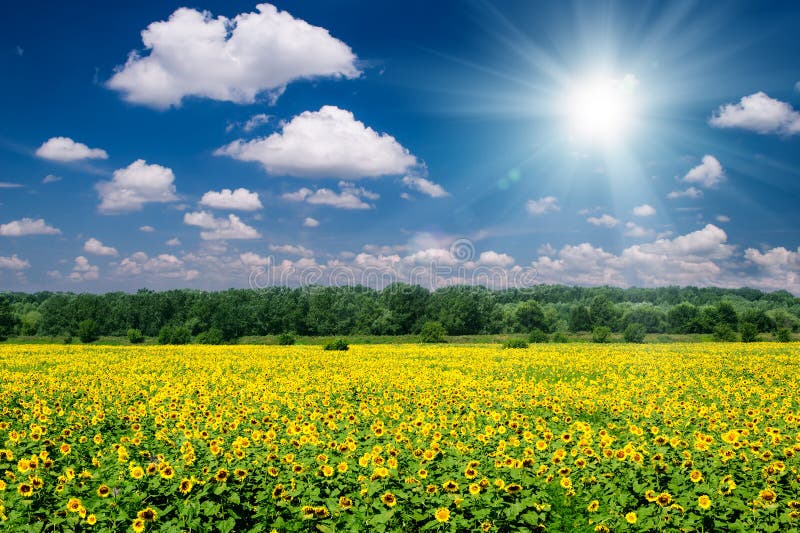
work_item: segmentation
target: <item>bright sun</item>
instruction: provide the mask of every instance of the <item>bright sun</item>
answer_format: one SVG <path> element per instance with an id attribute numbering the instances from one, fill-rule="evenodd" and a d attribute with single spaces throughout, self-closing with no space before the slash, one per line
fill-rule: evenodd
<path id="1" fill-rule="evenodd" d="M 562 108 L 568 123 L 569 131 L 572 138 L 593 144 L 609 145 L 618 143 L 630 130 L 636 117 L 635 92 L 638 82 L 635 76 L 628 74 L 621 79 L 615 79 L 607 77 L 595 77 L 578 83 L 567 95 Z"/>

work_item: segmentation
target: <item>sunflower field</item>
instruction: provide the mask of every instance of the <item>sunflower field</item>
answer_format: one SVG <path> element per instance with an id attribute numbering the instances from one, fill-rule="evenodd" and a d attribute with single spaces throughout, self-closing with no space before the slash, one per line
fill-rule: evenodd
<path id="1" fill-rule="evenodd" d="M 320 346 L 0 346 L 0 531 L 194 531 L 599 531 L 800 531 L 800 351 L 793 344 L 616 345 L 554 344 L 504 350 L 497 346 L 354 345 L 348 352 L 324 351 Z"/>

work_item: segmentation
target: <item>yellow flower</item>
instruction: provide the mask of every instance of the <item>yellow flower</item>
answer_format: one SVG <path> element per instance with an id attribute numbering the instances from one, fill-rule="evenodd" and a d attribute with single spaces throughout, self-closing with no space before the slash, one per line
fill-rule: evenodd
<path id="1" fill-rule="evenodd" d="M 91 526 L 96 524 L 97 520 L 96 516 L 93 514 L 89 514 L 86 518 L 86 523 Z"/>
<path id="2" fill-rule="evenodd" d="M 625 519 L 629 524 L 633 524 L 637 523 L 638 519 L 637 514 L 634 512 L 630 512 L 625 515 Z"/>
<path id="3" fill-rule="evenodd" d="M 451 514 L 449 510 L 445 508 L 439 508 L 434 512 L 435 519 L 439 522 L 448 522 L 450 518 Z"/>
<path id="4" fill-rule="evenodd" d="M 598 511 L 599 507 L 599 501 L 597 500 L 592 500 L 587 507 L 587 511 L 591 512 L 595 512 Z"/>
<path id="5" fill-rule="evenodd" d="M 136 533 L 141 533 L 145 528 L 145 523 L 143 519 L 138 518 L 134 520 L 133 519 L 132 525 L 133 531 Z"/>
<path id="6" fill-rule="evenodd" d="M 396 497 L 390 492 L 386 492 L 381 496 L 381 500 L 386 506 L 391 508 L 395 506 L 397 502 Z"/>
<path id="7" fill-rule="evenodd" d="M 706 510 L 710 508 L 711 506 L 711 500 L 709 496 L 705 495 L 701 495 L 698 499 L 698 505 L 701 509 Z"/>

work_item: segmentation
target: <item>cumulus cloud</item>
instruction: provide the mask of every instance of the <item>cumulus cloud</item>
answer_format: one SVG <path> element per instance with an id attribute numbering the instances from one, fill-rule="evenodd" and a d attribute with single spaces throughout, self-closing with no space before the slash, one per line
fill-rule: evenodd
<path id="1" fill-rule="evenodd" d="M 180 240 L 176 237 L 177 238 L 172 238 L 166 241 L 165 245 L 172 247 L 180 246 L 182 244 Z"/>
<path id="2" fill-rule="evenodd" d="M 269 250 L 273 252 L 280 253 L 288 255 L 294 255 L 302 257 L 314 257 L 314 252 L 302 246 L 298 245 L 293 245 L 287 244 L 285 245 L 269 245 Z"/>
<path id="3" fill-rule="evenodd" d="M 591 217 L 587 218 L 587 222 L 593 225 L 597 226 L 601 226 L 609 228 L 612 228 L 618 225 L 620 221 L 614 217 L 608 214 L 604 214 L 598 217 Z"/>
<path id="4" fill-rule="evenodd" d="M 726 104 L 719 107 L 709 120 L 711 126 L 719 128 L 738 128 L 756 132 L 760 134 L 776 134 L 790 136 L 800 133 L 800 112 L 794 110 L 790 104 L 770 97 L 762 91 L 744 97 L 737 103 Z"/>
<path id="5" fill-rule="evenodd" d="M 55 161 L 66 162 L 76 161 L 86 159 L 107 159 L 108 155 L 106 151 L 98 148 L 90 148 L 85 144 L 75 141 L 68 137 L 52 137 L 45 142 L 36 150 L 35 155 L 41 158 Z"/>
<path id="6" fill-rule="evenodd" d="M 139 227 L 139 230 L 143 232 L 150 233 L 155 231 L 155 228 L 152 226 L 148 225 L 144 225 Z"/>
<path id="7" fill-rule="evenodd" d="M 89 238 L 85 243 L 83 249 L 85 252 L 96 255 L 105 256 L 117 256 L 118 254 L 117 250 L 112 247 L 104 245 L 102 242 L 95 238 Z"/>
<path id="8" fill-rule="evenodd" d="M 406 176 L 402 178 L 402 183 L 409 188 L 431 197 L 436 198 L 446 197 L 451 195 L 442 186 L 422 177 L 412 176 Z"/>
<path id="9" fill-rule="evenodd" d="M 30 263 L 26 260 L 20 258 L 15 254 L 9 257 L 5 256 L 0 256 L 0 269 L 13 270 L 19 271 L 30 267 Z"/>
<path id="10" fill-rule="evenodd" d="M 697 199 L 703 197 L 703 192 L 695 187 L 689 187 L 688 189 L 682 190 L 671 191 L 667 196 L 668 199 L 678 199 L 682 198 Z"/>
<path id="11" fill-rule="evenodd" d="M 195 226 L 202 228 L 200 235 L 203 240 L 251 239 L 261 238 L 259 232 L 252 227 L 242 222 L 240 218 L 233 214 L 229 214 L 227 218 L 215 218 L 212 214 L 205 211 L 184 213 L 184 224 Z"/>
<path id="12" fill-rule="evenodd" d="M 125 276 L 136 276 L 144 274 L 148 274 L 156 278 L 163 278 L 192 280 L 199 277 L 199 271 L 195 269 L 187 269 L 184 261 L 171 254 L 163 254 L 153 257 L 149 257 L 145 252 L 139 251 L 123 259 L 117 267 L 117 274 Z"/>
<path id="13" fill-rule="evenodd" d="M 419 166 L 417 159 L 392 136 L 385 133 L 379 133 L 355 119 L 351 112 L 334 106 L 324 106 L 318 111 L 305 111 L 283 125 L 282 130 L 269 136 L 248 141 L 237 140 L 215 151 L 215 155 L 224 155 L 238 160 L 259 162 L 269 174 L 309 178 L 336 177 L 350 179 L 402 174 Z"/>
<path id="14" fill-rule="evenodd" d="M 647 204 L 643 204 L 635 207 L 632 211 L 633 215 L 640 217 L 647 217 L 652 216 L 656 214 L 656 210 L 651 205 Z"/>
<path id="15" fill-rule="evenodd" d="M 52 174 L 48 174 L 42 179 L 42 183 L 45 184 L 57 182 L 62 180 L 62 178 L 58 176 Z"/>
<path id="16" fill-rule="evenodd" d="M 43 218 L 32 219 L 28 217 L 12 221 L 5 224 L 0 224 L 0 236 L 15 237 L 37 235 L 54 235 L 61 234 L 60 230 L 47 224 Z"/>
<path id="17" fill-rule="evenodd" d="M 305 227 L 314 228 L 319 226 L 320 225 L 319 221 L 311 217 L 306 217 L 303 222 L 303 226 Z"/>
<path id="18" fill-rule="evenodd" d="M 314 190 L 304 187 L 294 192 L 286 193 L 282 195 L 284 199 L 297 202 L 304 202 L 316 205 L 324 205 L 340 209 L 371 209 L 375 206 L 363 200 L 377 200 L 379 195 L 362 187 L 357 187 L 353 184 L 348 182 L 339 182 L 340 192 L 336 192 L 330 189 L 322 188 Z"/>
<path id="19" fill-rule="evenodd" d="M 629 237 L 640 238 L 648 238 L 652 237 L 656 234 L 653 230 L 644 228 L 632 222 L 626 222 L 626 228 L 625 235 Z"/>
<path id="20" fill-rule="evenodd" d="M 527 212 L 533 215 L 540 215 L 560 211 L 557 198 L 553 196 L 547 196 L 534 200 L 533 198 L 526 203 L 526 208 Z"/>
<path id="21" fill-rule="evenodd" d="M 243 13 L 231 19 L 188 8 L 177 9 L 166 21 L 152 22 L 141 34 L 143 44 L 148 53 L 131 52 L 125 64 L 119 67 L 106 85 L 121 92 L 127 101 L 162 109 L 180 105 L 183 98 L 193 96 L 237 103 L 252 103 L 264 93 L 272 103 L 282 93 L 285 86 L 295 80 L 324 77 L 354 78 L 360 75 L 355 55 L 347 44 L 331 36 L 327 29 L 312 25 L 264 2 L 256 6 L 257 12 Z"/>
<path id="22" fill-rule="evenodd" d="M 75 258 L 73 268 L 68 277 L 71 281 L 89 281 L 99 279 L 99 267 L 90 264 L 88 260 L 85 256 L 79 256 Z"/>
<path id="23" fill-rule="evenodd" d="M 220 209 L 251 211 L 257 210 L 263 208 L 258 193 L 252 192 L 244 188 L 238 188 L 234 190 L 228 189 L 223 189 L 219 192 L 215 191 L 209 191 L 204 194 L 200 201 L 200 205 Z"/>
<path id="24" fill-rule="evenodd" d="M 717 159 L 711 155 L 705 155 L 702 159 L 702 163 L 694 167 L 683 177 L 683 181 L 691 183 L 696 183 L 708 188 L 716 187 L 725 177 L 724 169 Z"/>
<path id="25" fill-rule="evenodd" d="M 268 266 L 271 262 L 270 257 L 263 257 L 255 253 L 251 252 L 247 252 L 240 254 L 239 259 L 246 267 L 251 268 L 255 268 Z"/>
<path id="26" fill-rule="evenodd" d="M 114 214 L 141 210 L 146 203 L 165 203 L 177 200 L 173 171 L 169 168 L 156 164 L 147 164 L 145 160 L 140 159 L 133 162 L 127 167 L 114 171 L 111 181 L 98 182 L 95 186 L 101 200 L 98 210 L 105 214 Z"/>

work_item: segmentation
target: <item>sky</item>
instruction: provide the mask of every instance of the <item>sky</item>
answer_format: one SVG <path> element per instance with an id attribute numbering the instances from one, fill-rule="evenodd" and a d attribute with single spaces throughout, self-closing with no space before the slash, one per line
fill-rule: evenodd
<path id="1" fill-rule="evenodd" d="M 286 0 L 270 4 L 209 0 L 194 4 L 121 0 L 72 4 L 31 1 L 7 8 L 0 27 L 0 290 L 97 292 L 188 287 L 210 289 L 287 284 L 361 284 L 380 287 L 397 280 L 432 286 L 475 282 L 495 288 L 545 283 L 628 286 L 694 285 L 800 291 L 800 31 L 799 2 L 715 2 L 425 1 L 387 2 Z"/>

